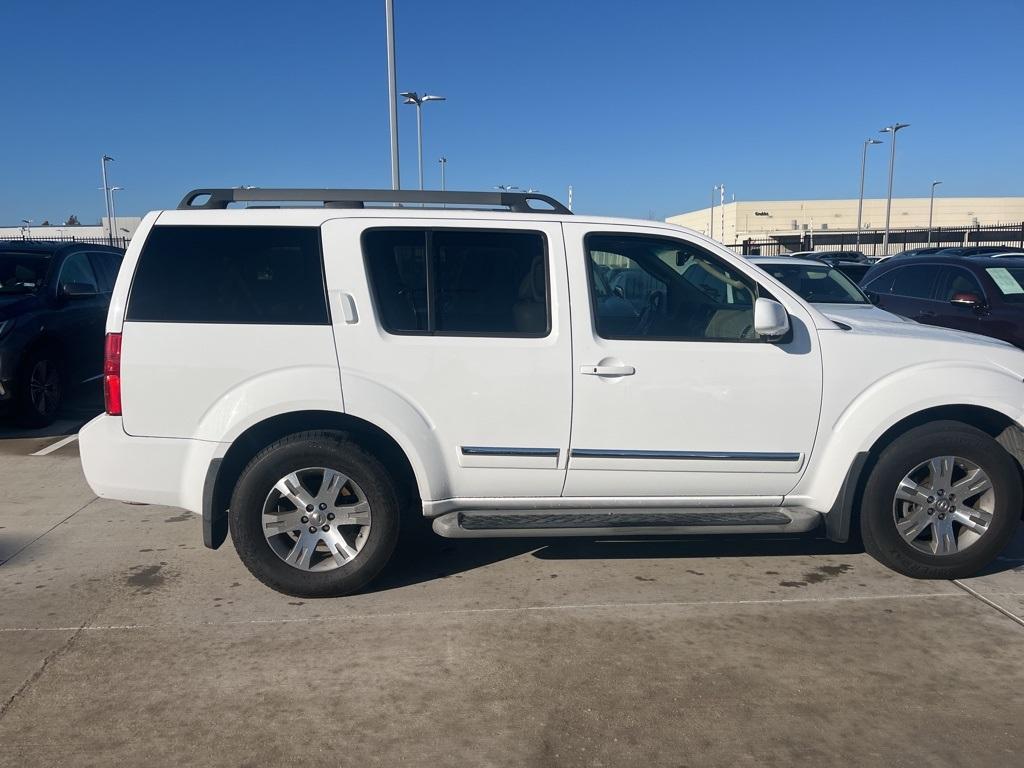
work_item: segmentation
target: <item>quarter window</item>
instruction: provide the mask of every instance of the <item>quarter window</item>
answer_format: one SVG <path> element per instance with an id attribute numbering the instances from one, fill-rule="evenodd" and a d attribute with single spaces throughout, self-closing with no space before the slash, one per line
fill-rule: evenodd
<path id="1" fill-rule="evenodd" d="M 454 335 L 521 336 L 536 337 L 548 335 L 550 312 L 545 238 L 540 232 L 446 229 L 373 229 L 363 234 L 363 250 L 378 314 L 385 329 L 392 333 Z"/>
<path id="2" fill-rule="evenodd" d="M 932 288 L 939 269 L 938 265 L 914 265 L 895 269 L 871 282 L 868 289 L 876 293 L 890 294 L 895 296 L 911 298 L 932 299 Z"/>
<path id="3" fill-rule="evenodd" d="M 126 320 L 177 323 L 219 323 L 305 325 L 329 323 L 318 227 L 203 226 L 157 226 L 152 229 L 142 250 L 133 280 Z"/>
<path id="4" fill-rule="evenodd" d="M 753 307 L 757 286 L 743 274 L 697 246 L 678 240 L 635 235 L 591 234 L 584 240 L 591 279 L 591 289 L 596 329 L 599 336 L 611 339 L 665 339 L 719 341 L 752 341 L 757 339 L 753 326 Z"/>

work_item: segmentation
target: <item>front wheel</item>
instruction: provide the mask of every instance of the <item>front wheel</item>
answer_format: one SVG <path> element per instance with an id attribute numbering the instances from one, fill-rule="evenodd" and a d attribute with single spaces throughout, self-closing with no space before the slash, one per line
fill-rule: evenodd
<path id="1" fill-rule="evenodd" d="M 379 461 L 356 444 L 333 432 L 306 432 L 285 437 L 260 452 L 242 472 L 230 501 L 229 522 L 233 543 L 244 564 L 262 583 L 285 594 L 302 597 L 323 597 L 348 595 L 364 587 L 384 568 L 393 553 L 399 532 L 399 504 L 393 481 Z"/>
<path id="2" fill-rule="evenodd" d="M 990 563 L 1012 538 L 1021 519 L 1022 492 L 1020 474 L 1013 458 L 990 436 L 961 422 L 943 421 L 909 430 L 882 451 L 865 487 L 861 515 L 861 531 L 866 551 L 879 561 L 902 574 L 918 578 L 952 579 L 973 575 Z"/>

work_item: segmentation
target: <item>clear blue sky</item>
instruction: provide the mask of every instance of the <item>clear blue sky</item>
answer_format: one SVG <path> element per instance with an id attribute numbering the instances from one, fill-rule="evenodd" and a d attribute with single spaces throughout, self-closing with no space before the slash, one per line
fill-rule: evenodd
<path id="1" fill-rule="evenodd" d="M 449 101 L 424 107 L 427 185 L 439 186 L 438 156 L 447 155 L 449 188 L 485 189 L 503 183 L 534 187 L 564 199 L 567 184 L 574 184 L 578 212 L 660 217 L 706 205 L 712 184 L 723 182 L 740 199 L 856 197 L 861 141 L 895 119 L 913 124 L 899 138 L 896 196 L 926 196 L 931 179 L 944 179 L 941 195 L 1024 195 L 1024 103 L 1022 99 L 1024 4 L 1018 0 L 775 0 L 704 2 L 625 0 L 484 2 L 480 0 L 396 0 L 399 89 L 440 92 Z M 75 212 L 84 223 L 102 215 L 98 157 L 113 155 L 112 182 L 121 186 L 119 213 L 127 216 L 174 205 L 185 190 L 199 185 L 389 186 L 384 0 L 192 2 L 67 2 L 15 0 L 3 10 L 0 224 L 61 219 Z M 415 119 L 412 106 L 400 108 L 403 185 L 416 185 Z M 888 145 L 871 149 L 867 195 L 884 196 Z"/>

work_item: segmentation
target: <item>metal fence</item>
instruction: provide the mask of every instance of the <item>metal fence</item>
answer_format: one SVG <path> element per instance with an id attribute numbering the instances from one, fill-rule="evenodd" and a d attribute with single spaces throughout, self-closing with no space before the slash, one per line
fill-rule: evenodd
<path id="1" fill-rule="evenodd" d="M 73 236 L 57 237 L 47 237 L 23 236 L 0 236 L 0 242 L 59 242 L 104 245 L 111 245 L 119 248 L 126 249 L 131 238 L 123 237 L 77 237 Z"/>
<path id="2" fill-rule="evenodd" d="M 930 231 L 922 228 L 890 230 L 888 247 L 883 249 L 884 230 L 863 230 L 860 235 L 860 244 L 858 249 L 856 232 L 819 231 L 777 235 L 756 239 L 751 238 L 727 246 L 744 255 L 782 255 L 797 251 L 850 251 L 859 250 L 869 257 L 889 255 L 913 248 L 931 246 L 998 245 L 1024 247 L 1024 221 L 1020 224 L 935 228 Z"/>

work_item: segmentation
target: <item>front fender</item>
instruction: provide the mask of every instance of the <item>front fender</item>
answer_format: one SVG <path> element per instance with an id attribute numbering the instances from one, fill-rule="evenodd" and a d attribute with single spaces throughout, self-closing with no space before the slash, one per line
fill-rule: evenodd
<path id="1" fill-rule="evenodd" d="M 869 452 L 881 436 L 900 421 L 923 411 L 942 406 L 979 406 L 1002 414 L 1020 424 L 1024 413 L 1024 385 L 1019 377 L 1004 369 L 980 363 L 953 363 L 937 361 L 909 366 L 893 372 L 875 381 L 844 407 L 829 403 L 830 388 L 826 387 L 818 439 L 807 473 L 789 498 L 795 503 L 801 503 L 824 513 L 832 508 L 858 454 Z"/>

